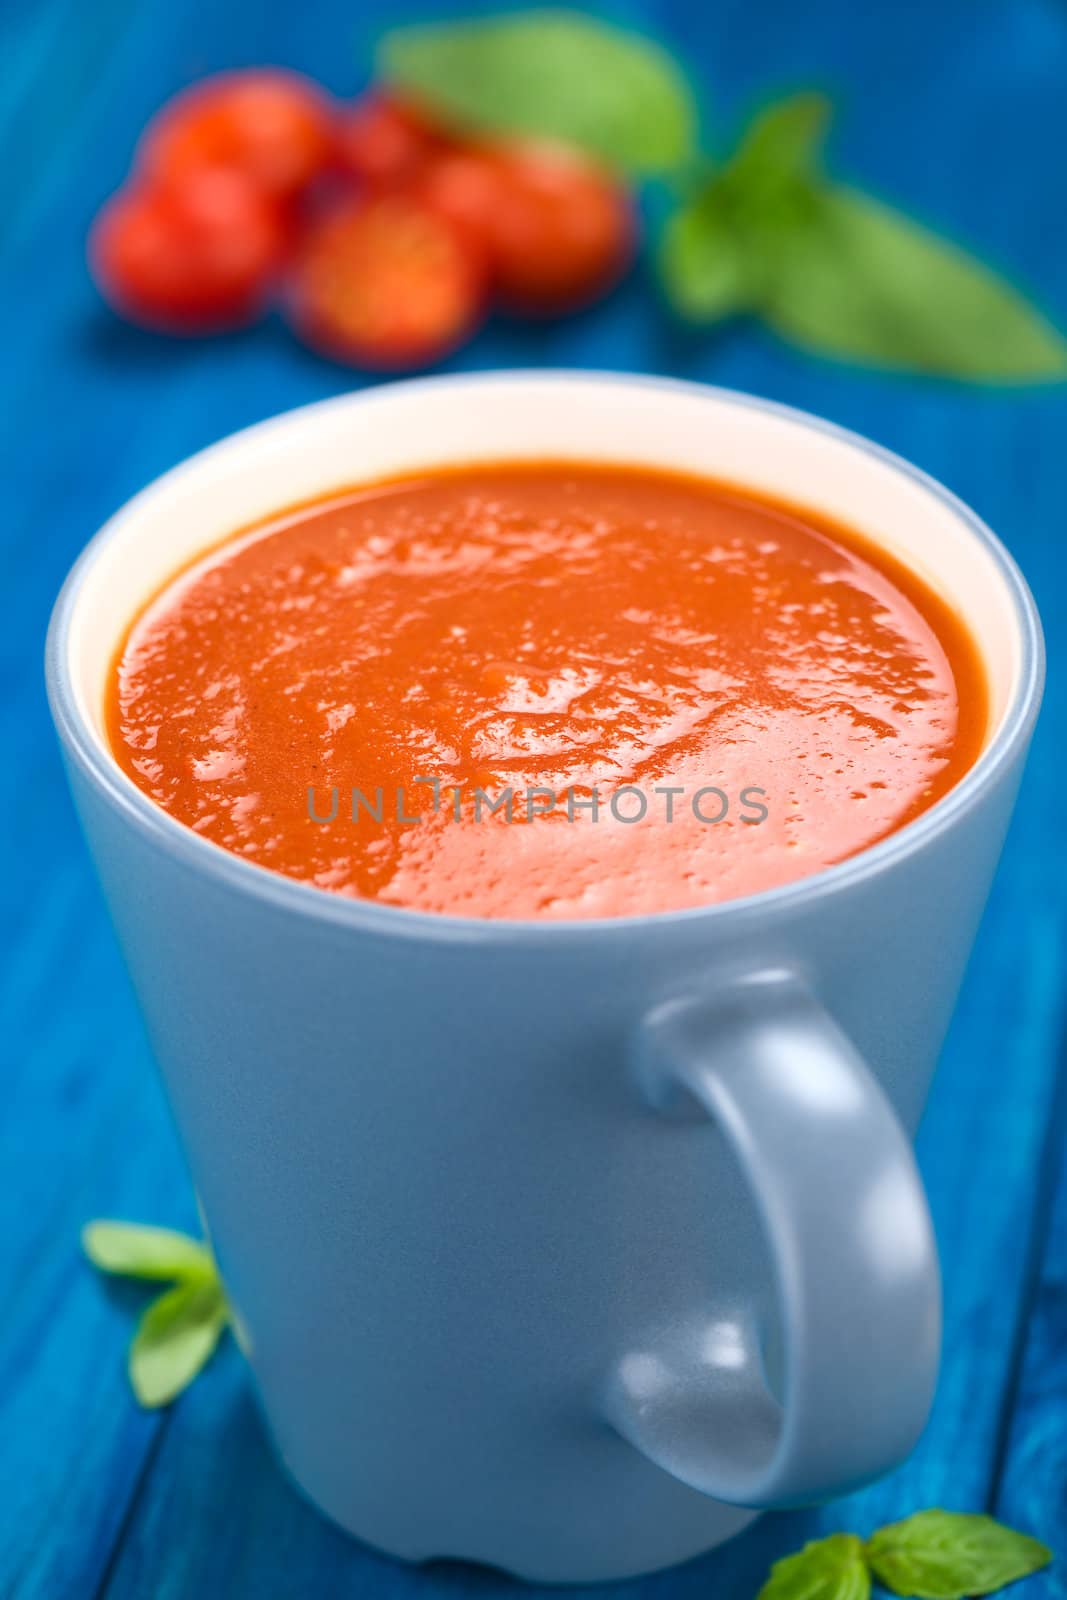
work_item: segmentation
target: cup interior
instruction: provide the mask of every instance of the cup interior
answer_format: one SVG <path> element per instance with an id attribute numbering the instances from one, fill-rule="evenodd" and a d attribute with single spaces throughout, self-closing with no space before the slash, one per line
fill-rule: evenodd
<path id="1" fill-rule="evenodd" d="M 357 393 L 289 413 L 224 440 L 165 475 L 133 499 L 104 529 L 80 564 L 64 642 L 70 692 L 84 724 L 111 760 L 104 729 L 105 690 L 112 657 L 132 617 L 172 574 L 232 532 L 307 499 L 410 470 L 496 459 L 570 459 L 654 466 L 705 475 L 807 507 L 845 523 L 900 558 L 965 618 L 986 666 L 991 711 L 985 744 L 992 742 L 1020 691 L 1024 665 L 1023 588 L 1003 551 L 962 504 L 923 475 L 861 439 L 801 414 L 729 393 L 671 381 L 603 375 L 532 373 L 421 380 Z"/>

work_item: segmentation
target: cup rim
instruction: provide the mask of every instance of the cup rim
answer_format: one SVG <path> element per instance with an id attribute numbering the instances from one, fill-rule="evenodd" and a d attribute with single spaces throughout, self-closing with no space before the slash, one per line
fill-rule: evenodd
<path id="1" fill-rule="evenodd" d="M 68 636 L 85 579 L 98 557 L 145 498 L 176 482 L 196 465 L 295 419 L 370 403 L 384 391 L 379 384 L 283 411 L 232 433 L 177 463 L 127 500 L 91 538 L 71 568 L 53 607 L 45 647 L 45 675 L 51 713 L 63 745 L 94 788 L 134 826 L 150 846 L 180 860 L 193 875 L 221 882 L 277 908 L 368 933 L 452 940 L 555 940 L 616 932 L 650 924 L 673 928 L 707 919 L 745 922 L 769 912 L 797 911 L 812 901 L 846 891 L 915 855 L 985 794 L 1026 745 L 1037 715 L 1044 678 L 1045 656 L 1041 624 L 1034 599 L 1014 559 L 981 518 L 942 484 L 892 451 L 851 430 L 792 406 L 726 387 L 656 375 L 596 369 L 520 368 L 430 376 L 389 383 L 389 393 L 419 389 L 487 387 L 499 382 L 542 384 L 590 381 L 686 393 L 777 416 L 872 456 L 937 499 L 990 554 L 1010 599 L 1019 634 L 1020 667 L 1014 691 L 993 738 L 955 786 L 918 817 L 845 860 L 788 883 L 705 906 L 595 918 L 489 918 L 421 910 L 337 895 L 240 857 L 189 828 L 158 806 L 132 782 L 84 719 L 72 679 Z"/>

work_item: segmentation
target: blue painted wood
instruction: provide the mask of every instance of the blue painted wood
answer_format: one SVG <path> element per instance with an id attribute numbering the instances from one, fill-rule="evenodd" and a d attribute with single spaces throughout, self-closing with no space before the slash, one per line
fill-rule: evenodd
<path id="1" fill-rule="evenodd" d="M 396 11 L 389 3 L 180 7 L 155 0 L 42 0 L 0 7 L 0 268 L 5 286 L 0 368 L 0 465 L 5 623 L 0 632 L 0 738 L 9 767 L 0 840 L 0 927 L 9 931 L 0 983 L 5 1105 L 0 1140 L 0 1593 L 24 1600 L 107 1597 L 427 1595 L 511 1589 L 503 1578 L 462 1568 L 400 1569 L 333 1531 L 290 1490 L 268 1450 L 233 1349 L 163 1418 L 140 1414 L 125 1386 L 121 1354 L 138 1294 L 106 1292 L 77 1258 L 77 1229 L 92 1214 L 111 1213 L 190 1225 L 192 1200 L 129 994 L 64 791 L 40 688 L 39 648 L 51 598 L 74 554 L 107 513 L 150 477 L 213 438 L 279 409 L 351 388 L 358 379 L 301 351 L 277 324 L 217 342 L 178 344 L 125 329 L 98 306 L 81 262 L 85 230 L 98 201 L 121 180 L 140 125 L 180 82 L 217 67 L 274 59 L 311 71 L 340 93 L 359 86 L 358 45 Z M 946 1264 L 946 1368 L 932 1424 L 911 1462 L 879 1486 L 819 1512 L 766 1519 L 726 1550 L 639 1585 L 651 1600 L 750 1600 L 769 1561 L 818 1529 L 868 1526 L 930 1503 L 995 1508 L 1064 1548 L 1064 1570 L 1018 1591 L 1022 1597 L 1067 1594 L 1065 1184 L 1050 1215 L 1063 1136 L 1055 1090 L 1062 1020 L 1067 865 L 1059 814 L 1067 697 L 1058 668 L 1067 393 L 993 393 L 859 373 L 798 357 L 752 327 L 712 340 L 677 336 L 638 279 L 600 309 L 552 328 L 495 323 L 450 368 L 549 363 L 673 372 L 767 393 L 869 432 L 940 476 L 987 516 L 1025 565 L 1048 622 L 1054 673 L 1027 785 L 919 1144 Z M 1067 219 L 1060 159 L 1067 131 L 1067 12 L 1059 0 L 946 0 L 860 9 L 847 0 L 800 8 L 788 0 L 620 0 L 613 13 L 663 30 L 706 84 L 723 127 L 771 90 L 815 82 L 832 89 L 845 109 L 834 150 L 840 168 L 986 248 L 1067 315 Z"/>
<path id="2" fill-rule="evenodd" d="M 1055 1201 L 1036 1290 L 1032 1300 L 1011 1414 L 1006 1426 L 1003 1455 L 994 1502 L 995 1514 L 1016 1525 L 1040 1530 L 1042 1538 L 1059 1551 L 1067 1550 L 1067 1501 L 1063 1492 L 1067 1479 L 1067 1430 L 1063 1427 L 1067 1405 L 1067 1165 L 1063 1158 L 1063 1134 L 1067 1110 L 1062 1093 L 1053 1126 L 1053 1142 L 1042 1178 L 1055 1187 Z M 1034 1600 L 1061 1600 L 1067 1593 L 1067 1563 L 1061 1561 L 1031 1583 Z"/>

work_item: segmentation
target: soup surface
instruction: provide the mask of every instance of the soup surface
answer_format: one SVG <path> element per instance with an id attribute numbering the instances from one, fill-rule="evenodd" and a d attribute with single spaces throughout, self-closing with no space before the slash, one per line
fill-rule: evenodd
<path id="1" fill-rule="evenodd" d="M 127 774 L 157 804 L 208 839 L 260 865 L 339 894 L 424 910 L 482 917 L 581 918 L 689 908 L 781 885 L 848 857 L 910 821 L 945 793 L 977 758 L 986 726 L 986 695 L 981 664 L 962 622 L 919 578 L 856 534 L 812 513 L 699 479 L 605 464 L 480 464 L 372 485 L 290 510 L 235 537 L 174 578 L 134 622 L 114 664 L 107 715 L 112 748 Z"/>

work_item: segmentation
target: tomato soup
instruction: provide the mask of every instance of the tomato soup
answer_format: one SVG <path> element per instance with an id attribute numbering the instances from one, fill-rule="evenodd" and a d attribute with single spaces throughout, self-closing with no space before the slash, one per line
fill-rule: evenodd
<path id="1" fill-rule="evenodd" d="M 779 886 L 848 858 L 915 818 L 956 783 L 977 757 L 986 728 L 987 700 L 981 661 L 959 617 L 914 574 L 849 528 L 722 483 L 618 465 L 545 462 L 472 465 L 370 485 L 291 509 L 231 539 L 176 576 L 134 621 L 114 663 L 107 712 L 112 750 L 132 781 L 177 820 L 242 858 L 337 894 L 422 910 L 480 917 L 587 918 L 692 908 Z"/>

